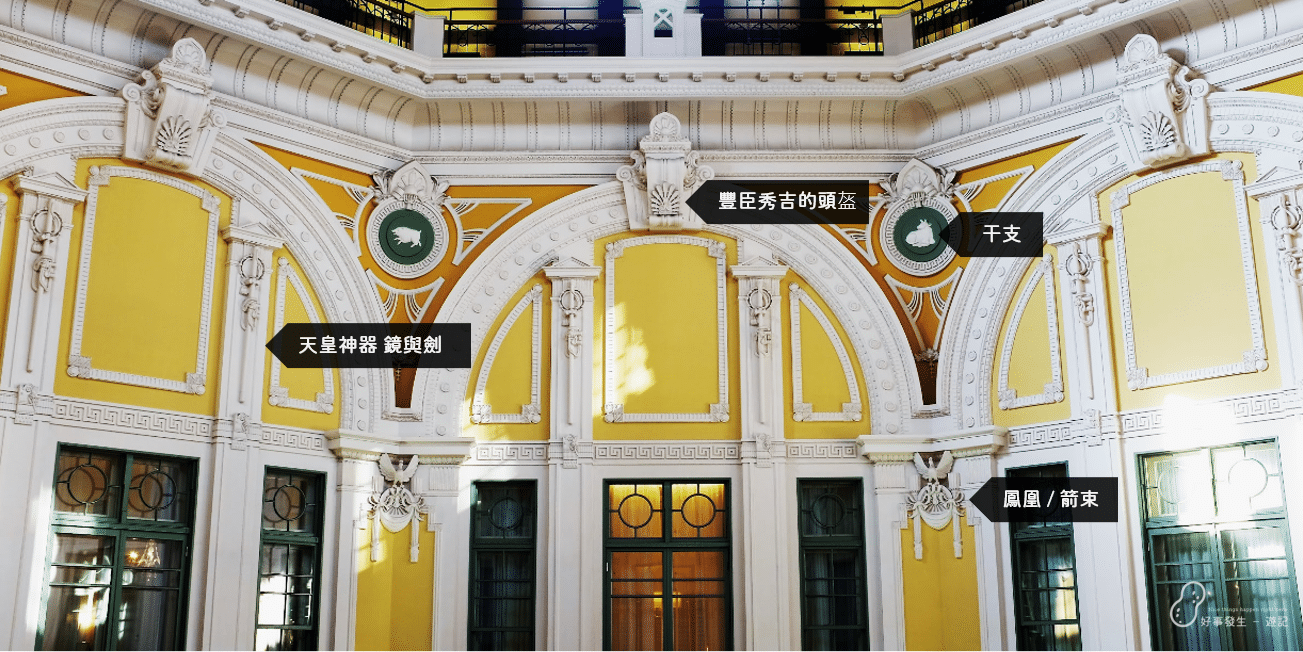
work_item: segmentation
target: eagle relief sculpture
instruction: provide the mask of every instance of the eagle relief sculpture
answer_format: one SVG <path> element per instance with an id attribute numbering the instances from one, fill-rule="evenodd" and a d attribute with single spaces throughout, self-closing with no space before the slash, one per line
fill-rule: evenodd
<path id="1" fill-rule="evenodd" d="M 913 521 L 915 558 L 922 560 L 921 524 L 925 523 L 934 530 L 941 530 L 950 524 L 953 531 L 954 553 L 956 558 L 962 558 L 962 542 L 959 519 L 965 512 L 963 505 L 964 496 L 961 491 L 953 490 L 940 482 L 951 472 L 955 461 L 950 451 L 944 451 L 937 462 L 926 460 L 916 452 L 914 456 L 914 465 L 924 484 L 916 493 L 907 496 L 905 500 L 907 519 Z"/>
<path id="2" fill-rule="evenodd" d="M 419 523 L 428 509 L 423 499 L 412 492 L 407 485 L 412 480 L 419 465 L 419 456 L 415 455 L 400 469 L 396 468 L 388 453 L 380 455 L 378 465 L 388 487 L 378 484 L 369 500 L 373 522 L 371 530 L 371 561 L 379 561 L 380 527 L 396 533 L 411 524 L 410 561 L 414 563 L 419 559 L 419 534 L 414 522 Z"/>

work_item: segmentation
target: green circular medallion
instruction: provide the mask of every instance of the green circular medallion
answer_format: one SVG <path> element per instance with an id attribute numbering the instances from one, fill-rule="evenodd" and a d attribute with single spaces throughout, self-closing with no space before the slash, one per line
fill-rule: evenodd
<path id="1" fill-rule="evenodd" d="M 942 237 L 942 232 L 947 223 L 945 216 L 937 210 L 926 207 L 916 207 L 902 213 L 893 227 L 893 240 L 897 250 L 906 258 L 915 262 L 925 263 L 936 259 L 945 252 L 946 244 Z"/>
<path id="2" fill-rule="evenodd" d="M 378 235 L 381 251 L 392 261 L 400 265 L 416 265 L 425 259 L 437 245 L 435 228 L 422 213 L 408 209 L 398 209 L 382 218 Z"/>

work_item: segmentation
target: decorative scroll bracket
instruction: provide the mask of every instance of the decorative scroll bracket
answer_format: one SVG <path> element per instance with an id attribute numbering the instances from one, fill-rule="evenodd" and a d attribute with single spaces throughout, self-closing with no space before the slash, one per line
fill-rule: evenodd
<path id="1" fill-rule="evenodd" d="M 173 44 L 171 55 L 150 69 L 142 72 L 139 82 L 126 85 L 119 94 L 127 101 L 124 158 L 167 170 L 198 176 L 204 174 L 217 133 L 225 124 L 224 115 L 210 107 L 212 96 L 212 79 L 207 54 L 197 40 L 187 37 Z"/>
<path id="2" fill-rule="evenodd" d="M 1160 50 L 1158 42 L 1151 36 L 1139 33 L 1128 42 L 1119 68 L 1120 104 L 1109 111 L 1106 117 L 1115 127 L 1137 162 L 1152 168 L 1164 166 L 1192 157 L 1208 153 L 1210 120 L 1207 105 L 1207 97 L 1211 89 L 1206 81 L 1192 77 L 1193 71 L 1179 64 Z"/>
<path id="3" fill-rule="evenodd" d="M 703 222 L 686 204 L 687 197 L 704 182 L 715 177 L 712 167 L 699 164 L 699 153 L 692 150 L 691 142 L 682 136 L 680 120 L 666 111 L 655 116 L 650 123 L 651 133 L 640 140 L 639 148 L 629 154 L 635 163 L 619 167 L 616 177 L 623 182 L 631 230 L 671 231 L 696 230 Z"/>

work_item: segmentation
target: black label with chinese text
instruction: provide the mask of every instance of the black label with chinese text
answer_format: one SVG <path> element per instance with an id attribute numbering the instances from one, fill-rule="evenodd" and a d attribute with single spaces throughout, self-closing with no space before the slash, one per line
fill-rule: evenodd
<path id="1" fill-rule="evenodd" d="M 1022 478 L 991 478 L 971 496 L 970 501 L 981 513 L 993 522 L 1117 522 L 1119 513 L 1118 479 L 1113 477 Z"/>
<path id="2" fill-rule="evenodd" d="M 340 324 L 293 323 L 285 325 L 265 346 L 287 368 L 470 368 L 472 363 L 471 328 L 469 323 L 409 324 Z"/>

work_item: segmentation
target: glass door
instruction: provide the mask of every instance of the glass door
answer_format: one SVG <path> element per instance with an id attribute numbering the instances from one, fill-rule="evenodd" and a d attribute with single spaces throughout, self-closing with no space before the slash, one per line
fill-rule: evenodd
<path id="1" fill-rule="evenodd" d="M 648 482 L 608 484 L 608 495 L 606 640 L 607 650 L 718 650 L 732 648 L 731 584 L 727 492 L 725 482 Z"/>

